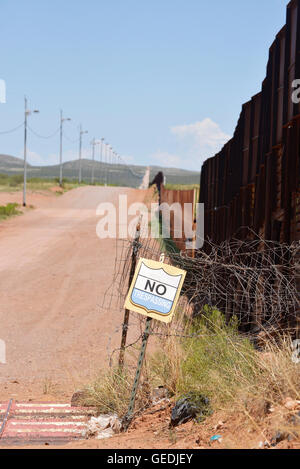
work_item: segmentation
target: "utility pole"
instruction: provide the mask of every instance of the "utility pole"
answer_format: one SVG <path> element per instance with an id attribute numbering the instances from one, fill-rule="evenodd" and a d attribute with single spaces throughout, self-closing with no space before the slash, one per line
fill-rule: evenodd
<path id="1" fill-rule="evenodd" d="M 91 182 L 93 186 L 94 183 L 94 170 L 95 154 L 95 147 L 96 143 L 95 138 L 94 138 L 91 143 L 92 147 L 92 175 Z"/>
<path id="2" fill-rule="evenodd" d="M 112 174 L 111 170 L 112 160 L 112 146 L 110 146 L 109 149 L 109 174 L 108 176 L 110 177 L 108 178 L 109 180 L 110 185 L 112 182 Z"/>
<path id="3" fill-rule="evenodd" d="M 27 119 L 28 115 L 27 104 L 27 99 L 25 96 L 25 112 L 24 131 L 24 174 L 23 193 L 23 206 L 26 207 L 26 194 L 27 174 Z"/>
<path id="4" fill-rule="evenodd" d="M 111 147 L 109 144 L 107 150 L 108 150 L 107 155 L 107 185 L 109 185 L 110 181 L 110 155 Z"/>
<path id="5" fill-rule="evenodd" d="M 108 178 L 108 169 L 107 156 L 107 152 L 109 145 L 107 142 L 105 145 L 105 161 L 106 165 L 105 170 L 105 186 L 107 186 Z"/>
<path id="6" fill-rule="evenodd" d="M 102 181 L 102 176 L 103 170 L 102 172 L 103 166 L 103 148 L 104 140 L 106 139 L 102 138 L 101 139 L 100 157 L 100 185 Z"/>
<path id="7" fill-rule="evenodd" d="M 113 160 L 114 164 L 116 164 L 117 154 L 116 152 L 113 153 L 114 157 L 114 162 Z M 116 181 L 117 183 L 117 178 Z"/>
<path id="8" fill-rule="evenodd" d="M 26 97 L 24 98 L 25 104 L 25 110 L 24 115 L 25 113 L 24 126 L 24 173 L 23 194 L 23 206 L 26 207 L 27 179 L 27 122 L 28 116 L 32 113 L 28 108 L 28 102 Z M 33 113 L 34 113 L 39 113 L 39 111 L 34 109 Z"/>
<path id="9" fill-rule="evenodd" d="M 94 184 L 94 182 L 95 176 L 94 178 L 95 170 L 95 149 L 96 145 L 102 144 L 102 141 L 98 141 L 94 138 L 91 143 L 92 147 L 92 162 L 93 160 L 92 167 L 92 178 L 91 183 Z"/>
<path id="10" fill-rule="evenodd" d="M 83 135 L 88 133 L 88 131 L 83 131 L 82 129 L 82 125 L 80 125 L 80 130 L 79 147 L 79 176 L 78 181 L 80 185 L 82 181 L 82 137 Z"/>
<path id="11" fill-rule="evenodd" d="M 63 177 L 63 167 L 62 162 L 63 164 L 63 155 L 62 157 L 63 151 L 63 122 L 66 121 L 71 121 L 71 119 L 69 118 L 63 118 L 63 112 L 61 109 L 60 114 L 60 168 L 59 183 L 60 187 L 62 187 Z"/>

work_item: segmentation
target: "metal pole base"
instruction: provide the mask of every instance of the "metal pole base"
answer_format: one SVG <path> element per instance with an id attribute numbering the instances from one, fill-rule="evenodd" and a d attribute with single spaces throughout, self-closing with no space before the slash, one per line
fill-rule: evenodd
<path id="1" fill-rule="evenodd" d="M 132 421 L 134 414 L 134 409 L 137 391 L 141 374 L 146 348 L 148 340 L 150 333 L 150 327 L 152 319 L 153 318 L 147 317 L 146 325 L 144 334 L 137 367 L 136 374 L 132 390 L 130 402 L 127 414 L 125 416 L 122 421 L 122 431 L 127 431 Z"/>

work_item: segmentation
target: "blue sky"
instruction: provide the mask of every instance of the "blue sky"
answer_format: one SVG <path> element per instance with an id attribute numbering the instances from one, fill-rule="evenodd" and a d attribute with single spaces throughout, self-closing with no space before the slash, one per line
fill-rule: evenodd
<path id="1" fill-rule="evenodd" d="M 156 164 L 200 170 L 203 160 L 214 154 L 233 133 L 243 103 L 259 91 L 265 74 L 269 46 L 285 22 L 287 0 L 253 0 L 249 2 L 237 0 L 88 0 L 0 0 L 0 33 L 2 49 L 0 79 L 5 79 L 7 90 L 7 103 L 0 105 L 0 132 L 14 128 L 23 121 L 23 98 L 27 94 L 31 107 L 40 109 L 40 115 L 30 116 L 30 126 L 38 133 L 45 136 L 53 133 L 59 127 L 59 111 L 61 107 L 72 122 L 65 124 L 64 159 L 75 159 L 78 153 L 78 126 L 81 122 L 90 133 L 84 137 L 84 155 L 90 155 L 90 139 L 103 137 L 128 161 L 137 164 Z M 30 133 L 29 138 L 29 161 L 34 164 L 52 164 L 58 162 L 59 136 L 44 140 Z M 0 152 L 22 157 L 23 147 L 23 130 L 0 136 Z"/>

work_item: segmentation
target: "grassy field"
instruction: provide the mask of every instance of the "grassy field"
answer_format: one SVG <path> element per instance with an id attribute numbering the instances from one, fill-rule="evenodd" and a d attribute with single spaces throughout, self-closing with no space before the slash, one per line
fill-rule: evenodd
<path id="1" fill-rule="evenodd" d="M 0 192 L 17 192 L 23 190 L 23 175 L 13 175 L 11 176 L 3 174 L 0 174 Z M 45 190 L 50 190 L 54 187 L 59 185 L 58 179 L 29 178 L 27 182 L 27 186 L 28 190 L 36 191 Z M 65 192 L 71 190 L 80 186 L 77 182 L 67 180 L 63 180 L 63 184 L 62 188 Z M 84 181 L 81 185 L 87 185 Z"/>

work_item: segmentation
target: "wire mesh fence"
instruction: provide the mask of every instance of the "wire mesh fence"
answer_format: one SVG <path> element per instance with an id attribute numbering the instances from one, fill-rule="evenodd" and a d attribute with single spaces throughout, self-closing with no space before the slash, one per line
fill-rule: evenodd
<path id="1" fill-rule="evenodd" d="M 162 252 L 165 252 L 165 262 L 184 269 L 187 273 L 181 296 L 172 326 L 154 321 L 152 326 L 151 335 L 163 338 L 174 336 L 181 338 L 200 336 L 202 330 L 190 332 L 193 319 L 215 309 L 219 310 L 229 322 L 233 317 L 238 321 L 240 332 L 255 340 L 260 335 L 272 335 L 283 331 L 295 337 L 299 332 L 300 309 L 299 298 L 299 282 L 300 278 L 299 261 L 300 242 L 296 242 L 290 245 L 266 241 L 256 236 L 256 240 L 244 241 L 236 239 L 216 245 L 207 241 L 204 249 L 199 251 L 194 258 L 188 257 L 185 253 L 179 252 L 163 240 L 146 238 L 130 240 L 118 240 L 116 254 L 114 276 L 112 283 L 104 298 L 102 307 L 109 310 L 118 309 L 122 311 L 127 293 L 133 250 L 136 254 L 136 259 L 145 258 L 158 261 Z M 130 312 L 128 328 L 135 331 L 127 348 L 137 344 L 142 337 L 145 319 L 136 313 Z M 120 332 L 124 326 L 120 325 Z"/>

